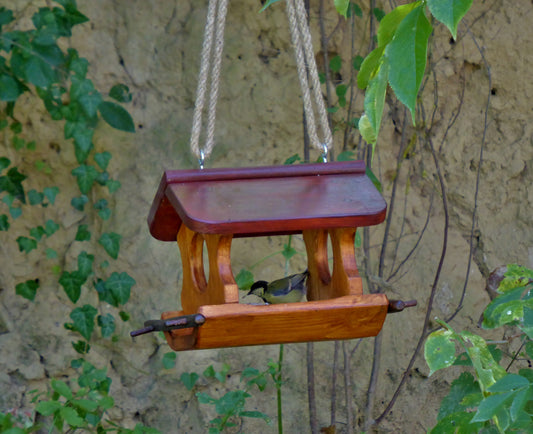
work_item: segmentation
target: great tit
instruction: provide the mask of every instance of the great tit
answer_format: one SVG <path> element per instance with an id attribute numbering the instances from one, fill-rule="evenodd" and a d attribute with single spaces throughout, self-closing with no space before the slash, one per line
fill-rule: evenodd
<path id="1" fill-rule="evenodd" d="M 247 295 L 255 295 L 263 299 L 266 303 L 275 304 L 297 302 L 303 301 L 305 297 L 307 288 L 306 282 L 309 272 L 306 270 L 305 272 L 288 276 L 284 278 L 273 281 L 269 283 L 261 280 L 254 283 L 251 287 L 251 289 Z"/>

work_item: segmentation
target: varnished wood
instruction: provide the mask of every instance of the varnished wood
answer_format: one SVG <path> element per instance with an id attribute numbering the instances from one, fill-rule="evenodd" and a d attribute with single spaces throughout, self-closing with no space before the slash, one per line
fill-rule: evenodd
<path id="1" fill-rule="evenodd" d="M 153 236 L 164 241 L 174 240 L 182 223 L 197 232 L 206 233 L 233 234 L 234 237 L 297 233 L 309 229 L 370 226 L 380 223 L 385 219 L 386 203 L 365 173 L 364 165 L 361 161 L 336 163 L 228 169 L 216 169 L 173 171 L 165 172 L 151 209 L 148 219 L 150 230 Z"/>
<path id="2" fill-rule="evenodd" d="M 388 301 L 384 294 L 364 295 L 355 257 L 354 241 L 357 227 L 379 224 L 385 219 L 386 203 L 367 176 L 363 162 L 337 163 L 228 169 L 168 171 L 163 176 L 148 218 L 151 234 L 159 240 L 168 241 L 177 239 L 183 264 L 182 310 L 162 313 L 162 319 L 199 312 L 207 319 L 201 327 L 165 332 L 169 345 L 175 350 L 358 338 L 378 335 L 387 313 Z M 303 233 L 308 259 L 308 302 L 263 306 L 239 304 L 237 287 L 231 268 L 231 242 L 234 237 Z M 205 245 L 208 253 L 209 277 L 205 275 L 203 254 Z M 328 262 L 328 237 L 332 244 L 333 265 L 331 271 Z"/>
<path id="3" fill-rule="evenodd" d="M 310 275 L 308 281 L 308 290 L 307 294 L 308 300 L 324 300 L 349 295 L 362 295 L 362 281 L 357 269 L 354 245 L 356 228 L 340 228 L 338 229 L 304 230 L 303 234 L 308 260 L 308 268 Z M 328 262 L 327 241 L 330 236 L 333 256 L 333 269 L 331 273 Z"/>
<path id="4" fill-rule="evenodd" d="M 177 239 L 181 255 L 183 271 L 181 299 L 182 309 L 185 314 L 197 313 L 200 306 L 212 304 L 238 303 L 238 287 L 232 274 L 230 252 L 232 235 L 199 234 L 182 225 Z M 209 279 L 205 278 L 203 251 L 204 241 L 207 247 L 209 266 Z"/>
<path id="5" fill-rule="evenodd" d="M 381 329 L 387 313 L 388 301 L 384 294 L 369 294 L 365 295 L 346 296 L 329 300 L 262 306 L 239 304 L 202 306 L 198 311 L 207 318 L 205 324 L 197 329 L 196 342 L 189 348 L 185 348 L 187 336 L 180 330 L 173 330 L 165 333 L 169 344 L 173 350 L 198 349 L 314 341 L 346 339 L 375 336 Z M 163 319 L 177 316 L 182 312 L 164 312 Z"/>

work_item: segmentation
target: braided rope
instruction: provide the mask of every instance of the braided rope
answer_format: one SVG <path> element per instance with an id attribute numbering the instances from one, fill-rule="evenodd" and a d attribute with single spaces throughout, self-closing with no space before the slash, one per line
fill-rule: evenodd
<path id="1" fill-rule="evenodd" d="M 311 144 L 317 149 L 323 153 L 325 149 L 330 149 L 333 143 L 332 135 L 328 120 L 327 112 L 321 90 L 316 61 L 314 54 L 311 36 L 307 20 L 307 16 L 303 0 L 287 0 L 287 13 L 291 35 L 294 47 L 299 78 L 301 86 L 305 112 Z M 311 91 L 312 91 L 323 137 L 321 141 L 318 136 L 318 128 L 316 124 L 313 107 L 311 100 Z"/>
<path id="2" fill-rule="evenodd" d="M 197 89 L 197 93 L 190 140 L 190 146 L 193 153 L 198 159 L 202 168 L 204 160 L 210 155 L 214 146 L 214 137 L 216 118 L 216 106 L 218 95 L 220 72 L 224 40 L 224 31 L 227 12 L 228 0 L 209 0 L 208 9 L 201 56 L 201 62 Z M 207 90 L 209 74 L 211 75 L 210 97 L 208 111 L 208 123 L 206 137 L 206 141 L 203 149 L 201 149 L 199 144 L 202 125 L 202 119 L 205 103 L 205 95 Z M 213 56 L 213 63 L 211 66 L 211 59 Z"/>
<path id="3" fill-rule="evenodd" d="M 191 152 L 197 157 L 202 169 L 205 160 L 211 153 L 215 145 L 216 108 L 218 97 L 221 65 L 224 42 L 224 35 L 228 4 L 228 0 L 209 0 L 208 9 L 201 56 L 201 61 L 190 141 Z M 292 41 L 294 46 L 298 73 L 301 86 L 305 112 L 311 144 L 322 153 L 324 159 L 333 142 L 325 105 L 321 90 L 309 27 L 303 0 L 286 0 L 287 12 Z M 209 77 L 211 75 L 209 103 L 207 110 L 207 127 L 205 145 L 200 149 L 200 138 L 202 127 L 202 118 L 204 110 Z M 312 92 L 322 132 L 323 140 L 319 139 L 311 92 Z"/>

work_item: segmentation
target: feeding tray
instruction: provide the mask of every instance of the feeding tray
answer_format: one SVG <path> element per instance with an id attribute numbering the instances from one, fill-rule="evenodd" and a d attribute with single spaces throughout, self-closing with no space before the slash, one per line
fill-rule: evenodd
<path id="1" fill-rule="evenodd" d="M 391 304 L 385 294 L 364 294 L 355 259 L 354 242 L 357 228 L 382 223 L 386 214 L 386 203 L 366 174 L 364 162 L 359 161 L 283 166 L 165 171 L 147 220 L 151 234 L 160 241 L 177 241 L 181 252 L 183 275 L 181 298 L 182 310 L 162 313 L 162 320 L 148 326 L 145 331 L 163 330 L 170 346 L 175 350 L 201 349 L 236 346 L 358 338 L 378 335 Z M 308 262 L 307 302 L 266 305 L 239 304 L 238 288 L 232 272 L 230 254 L 232 238 L 237 237 L 254 237 L 303 233 Z M 207 247 L 210 275 L 205 277 L 203 257 L 204 243 Z M 329 236 L 333 252 L 333 268 L 329 269 L 327 247 Z M 190 318 L 172 320 L 177 317 Z"/>

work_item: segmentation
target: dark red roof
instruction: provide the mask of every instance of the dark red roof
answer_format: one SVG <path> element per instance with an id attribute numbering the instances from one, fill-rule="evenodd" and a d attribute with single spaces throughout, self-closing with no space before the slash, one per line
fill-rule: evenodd
<path id="1" fill-rule="evenodd" d="M 361 161 L 346 162 L 237 168 L 168 171 L 164 174 L 150 211 L 148 222 L 151 234 L 160 241 L 175 241 L 182 222 L 194 231 L 201 233 L 231 233 L 237 236 L 256 236 L 298 233 L 305 229 L 370 226 L 380 223 L 385 219 L 386 203 L 365 172 L 365 164 Z"/>

